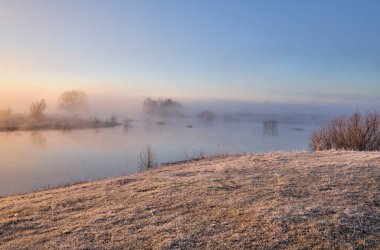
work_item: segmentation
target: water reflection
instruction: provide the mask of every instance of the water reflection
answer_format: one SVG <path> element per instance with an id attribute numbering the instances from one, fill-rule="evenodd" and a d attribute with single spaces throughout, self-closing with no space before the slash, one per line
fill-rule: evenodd
<path id="1" fill-rule="evenodd" d="M 299 126 L 295 124 L 290 125 L 281 123 L 281 127 L 275 122 L 227 122 L 215 120 L 210 123 L 205 123 L 196 119 L 167 119 L 164 126 L 157 125 L 155 120 L 132 122 L 133 126 L 124 127 L 72 130 L 44 131 L 0 133 L 0 151 L 2 155 L 0 159 L 0 195 L 38 190 L 48 186 L 53 187 L 75 182 L 129 174 L 138 172 L 138 163 L 140 151 L 149 143 L 156 150 L 158 163 L 183 160 L 190 156 L 224 152 L 228 153 L 243 152 L 263 152 L 279 150 L 307 150 L 309 137 L 315 126 L 309 125 L 301 125 L 306 130 L 302 133 L 290 129 Z"/>
<path id="2" fill-rule="evenodd" d="M 267 120 L 263 121 L 263 135 L 268 136 L 277 136 L 278 134 L 278 122 L 275 120 Z"/>
<path id="3" fill-rule="evenodd" d="M 44 148 L 46 145 L 47 141 L 45 136 L 39 131 L 34 131 L 30 132 L 30 137 L 33 144 L 41 148 Z"/>

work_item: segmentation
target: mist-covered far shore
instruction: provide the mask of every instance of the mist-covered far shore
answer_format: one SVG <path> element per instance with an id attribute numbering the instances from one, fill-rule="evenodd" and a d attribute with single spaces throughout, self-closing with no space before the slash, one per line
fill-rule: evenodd
<path id="1" fill-rule="evenodd" d="M 366 113 L 380 110 L 380 102 L 375 100 L 364 101 L 360 102 L 347 100 L 345 103 L 341 102 L 332 103 L 316 102 L 277 102 L 267 101 L 263 102 L 253 101 L 232 100 L 179 97 L 167 95 L 166 96 L 148 95 L 134 95 L 133 93 L 122 90 L 118 93 L 102 90 L 78 89 L 86 95 L 86 103 L 78 112 L 77 116 L 84 119 L 90 119 L 108 120 L 112 118 L 116 118 L 121 122 L 126 119 L 144 119 L 148 117 L 159 119 L 182 118 L 193 118 L 204 112 L 214 113 L 217 119 L 232 121 L 241 120 L 261 121 L 267 119 L 275 119 L 284 122 L 291 122 L 293 119 L 296 122 L 315 122 L 320 123 L 333 117 L 339 115 L 348 115 L 354 112 L 359 112 Z M 30 112 L 30 105 L 37 100 L 42 100 L 46 101 L 46 108 L 43 112 L 48 115 L 60 116 L 73 115 L 67 110 L 60 109 L 60 98 L 63 93 L 75 90 L 47 90 L 45 91 L 37 89 L 33 91 L 23 90 L 18 89 L 13 91 L 7 90 L 0 92 L 0 111 L 10 110 L 14 114 L 28 116 Z M 143 103 L 147 100 L 151 100 L 152 104 L 162 105 L 166 106 L 161 110 L 157 109 L 153 112 L 147 110 Z M 176 104 L 170 108 L 171 103 Z"/>

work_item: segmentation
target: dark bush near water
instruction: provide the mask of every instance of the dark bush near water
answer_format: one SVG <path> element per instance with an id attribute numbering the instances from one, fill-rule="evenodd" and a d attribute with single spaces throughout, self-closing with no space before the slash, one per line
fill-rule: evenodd
<path id="1" fill-rule="evenodd" d="M 328 150 L 334 149 L 341 150 L 370 151 L 380 151 L 380 115 L 378 112 L 374 112 L 363 115 L 357 112 L 348 117 L 346 116 L 341 116 L 334 119 L 325 126 L 313 133 L 311 137 L 311 147 L 313 151 Z"/>

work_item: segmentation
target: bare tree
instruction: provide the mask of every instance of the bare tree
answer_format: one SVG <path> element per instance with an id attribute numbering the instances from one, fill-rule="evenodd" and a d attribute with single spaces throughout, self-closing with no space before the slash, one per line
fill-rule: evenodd
<path id="1" fill-rule="evenodd" d="M 0 110 L 0 117 L 2 121 L 3 125 L 6 129 L 10 129 L 10 128 L 14 127 L 13 114 L 13 112 L 11 108 L 10 107 L 6 108 L 8 109 Z"/>
<path id="2" fill-rule="evenodd" d="M 30 105 L 30 114 L 33 119 L 41 119 L 45 110 L 47 106 L 45 99 L 41 99 L 34 102 Z"/>
<path id="3" fill-rule="evenodd" d="M 62 109 L 71 113 L 76 116 L 80 111 L 86 107 L 87 103 L 87 98 L 86 94 L 82 91 L 74 90 L 70 91 L 66 91 L 61 94 L 59 101 L 59 109 Z"/>

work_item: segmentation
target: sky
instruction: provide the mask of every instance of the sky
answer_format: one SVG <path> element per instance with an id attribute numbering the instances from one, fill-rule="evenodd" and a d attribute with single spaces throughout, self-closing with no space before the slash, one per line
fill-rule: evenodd
<path id="1" fill-rule="evenodd" d="M 117 94 L 127 97 L 140 96 L 184 98 L 198 100 L 223 100 L 245 102 L 263 102 L 325 105 L 331 103 L 375 106 L 380 103 L 380 1 L 323 0 L 313 1 L 297 0 L 218 1 L 143 0 L 133 1 L 63 0 L 0 0 L 0 107 L 20 100 L 56 96 L 62 91 L 72 89 L 82 89 L 95 95 Z"/>

